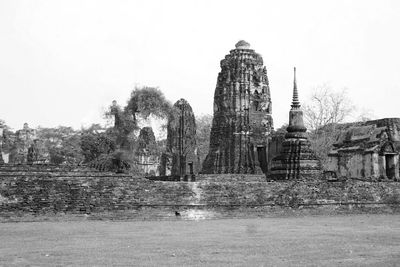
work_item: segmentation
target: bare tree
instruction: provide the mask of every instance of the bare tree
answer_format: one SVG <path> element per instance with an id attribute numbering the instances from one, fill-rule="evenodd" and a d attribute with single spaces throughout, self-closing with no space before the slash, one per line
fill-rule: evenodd
<path id="1" fill-rule="evenodd" d="M 348 97 L 345 89 L 337 92 L 333 90 L 326 84 L 315 89 L 311 96 L 309 101 L 303 106 L 304 117 L 306 125 L 310 133 L 310 140 L 312 147 L 316 154 L 320 159 L 323 167 L 326 166 L 329 151 L 332 149 L 333 145 L 340 133 L 341 126 L 338 124 L 342 123 L 354 113 L 355 107 L 352 102 Z"/>
<path id="2" fill-rule="evenodd" d="M 303 107 L 304 116 L 306 125 L 309 131 L 314 131 L 326 126 L 330 124 L 335 124 L 344 122 L 346 118 L 352 115 L 355 110 L 355 107 L 350 99 L 348 98 L 346 90 L 344 89 L 338 92 L 333 90 L 326 84 L 315 89 L 311 96 L 309 101 Z"/>

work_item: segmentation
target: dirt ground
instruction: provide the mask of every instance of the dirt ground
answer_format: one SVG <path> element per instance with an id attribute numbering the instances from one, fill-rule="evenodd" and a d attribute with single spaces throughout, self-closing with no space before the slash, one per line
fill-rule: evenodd
<path id="1" fill-rule="evenodd" d="M 400 265 L 400 215 L 337 215 L 335 216 L 316 216 L 273 218 L 233 219 L 186 221 L 178 219 L 174 221 L 88 221 L 40 222 L 0 223 L 0 266 L 306 266 L 393 266 Z"/>

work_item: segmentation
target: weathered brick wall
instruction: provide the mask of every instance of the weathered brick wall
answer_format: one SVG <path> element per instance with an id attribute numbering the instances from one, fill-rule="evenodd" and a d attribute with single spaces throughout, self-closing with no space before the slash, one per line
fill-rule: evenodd
<path id="1" fill-rule="evenodd" d="M 276 205 L 296 207 L 305 204 L 344 203 L 400 203 L 400 183 L 388 182 L 361 182 L 329 183 L 321 181 L 322 182 L 272 182 L 268 183 L 262 182 L 246 182 L 224 183 L 201 183 L 200 186 L 202 193 L 201 203 L 207 204 L 211 203 L 228 204 L 253 205 Z"/>
<path id="2" fill-rule="evenodd" d="M 361 182 L 353 181 L 340 183 L 313 182 L 315 183 L 293 182 L 236 181 L 226 181 L 220 182 L 206 179 L 200 182 L 193 183 L 177 182 L 161 182 L 123 176 L 95 177 L 58 177 L 36 176 L 19 176 L 15 177 L 5 176 L 0 178 L 0 214 L 11 213 L 19 214 L 24 213 L 45 214 L 68 213 L 85 213 L 131 211 L 137 209 L 141 206 L 152 205 L 156 206 L 160 205 L 159 209 L 163 209 L 169 205 L 208 205 L 212 206 L 225 205 L 273 205 L 288 206 L 296 208 L 303 205 L 345 202 L 372 203 L 400 203 L 400 183 L 392 182 Z"/>
<path id="3" fill-rule="evenodd" d="M 125 210 L 133 208 L 139 204 L 165 204 L 188 203 L 193 194 L 189 188 L 188 183 L 156 182 L 150 181 L 146 179 L 123 177 L 39 177 L 32 176 L 27 177 L 19 176 L 21 177 L 1 177 L 0 184 L 0 212 L 47 212 L 97 212 L 102 211 Z"/>

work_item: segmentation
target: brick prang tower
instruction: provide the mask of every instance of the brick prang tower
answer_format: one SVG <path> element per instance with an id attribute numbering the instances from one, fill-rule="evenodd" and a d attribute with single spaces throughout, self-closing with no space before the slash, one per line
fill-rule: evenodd
<path id="1" fill-rule="evenodd" d="M 266 173 L 268 168 L 267 139 L 273 128 L 271 98 L 267 71 L 263 64 L 263 58 L 250 48 L 250 44 L 244 41 L 239 41 L 236 46 L 221 62 L 221 70 L 218 76 L 214 97 L 214 113 L 210 137 L 210 147 L 209 152 L 203 164 L 202 173 L 244 173 L 253 174 Z"/>

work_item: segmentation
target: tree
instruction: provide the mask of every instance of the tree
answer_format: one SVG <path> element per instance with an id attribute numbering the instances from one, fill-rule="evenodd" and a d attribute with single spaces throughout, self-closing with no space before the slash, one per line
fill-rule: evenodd
<path id="1" fill-rule="evenodd" d="M 133 143 L 132 133 L 136 130 L 138 130 L 138 126 L 132 115 L 129 110 L 124 110 L 117 104 L 115 100 L 114 100 L 112 105 L 110 106 L 108 111 L 105 113 L 105 117 L 109 119 L 112 118 L 114 119 L 114 127 L 109 130 L 110 134 L 115 136 L 116 146 L 120 149 L 131 150 Z"/>
<path id="2" fill-rule="evenodd" d="M 171 103 L 167 100 L 162 92 L 158 88 L 143 86 L 145 87 L 137 87 L 131 92 L 131 96 L 126 107 L 125 108 L 125 112 L 129 111 L 132 115 L 135 123 L 138 119 L 142 119 L 146 120 L 150 115 L 152 115 L 158 118 L 164 119 L 168 118 L 171 111 Z"/>
<path id="3" fill-rule="evenodd" d="M 48 151 L 50 158 L 50 163 L 55 164 L 61 164 L 65 163 L 70 164 L 79 164 L 83 159 L 82 152 L 80 146 L 80 131 L 77 131 L 70 127 L 60 126 L 56 128 L 37 128 L 37 137 L 43 144 L 45 150 Z"/>
<path id="4" fill-rule="evenodd" d="M 104 129 L 99 129 L 97 125 L 93 125 L 88 129 L 84 129 L 81 134 L 80 145 L 84 159 L 86 163 L 90 162 L 98 158 L 103 154 L 110 154 L 116 150 L 116 143 L 115 136 L 111 132 Z"/>
<path id="5" fill-rule="evenodd" d="M 166 119 L 171 111 L 171 105 L 162 92 L 157 88 L 143 86 L 145 87 L 136 87 L 131 93 L 127 106 L 122 108 L 114 101 L 107 112 L 105 114 L 106 118 L 114 118 L 114 126 L 110 132 L 115 136 L 117 147 L 124 150 L 131 150 L 135 148 L 134 141 L 134 133 L 141 128 L 139 128 L 139 122 L 142 120 L 146 121 L 150 117 L 152 116 L 158 119 Z"/>
<path id="6" fill-rule="evenodd" d="M 304 117 L 306 125 L 309 131 L 311 145 L 317 156 L 321 161 L 323 167 L 326 166 L 329 152 L 332 148 L 340 133 L 340 123 L 342 123 L 355 112 L 355 107 L 347 96 L 346 89 L 338 92 L 334 91 L 327 85 L 324 85 L 316 89 L 315 89 L 311 96 L 310 101 L 303 106 Z"/>
<path id="7" fill-rule="evenodd" d="M 314 91 L 310 97 L 310 101 L 303 106 L 304 117 L 306 126 L 309 131 L 314 131 L 326 126 L 326 125 L 333 124 L 342 123 L 347 118 L 355 111 L 355 107 L 350 99 L 348 98 L 346 90 L 342 89 L 344 90 L 338 92 L 334 91 L 327 85 L 323 85 L 313 90 Z"/>
<path id="8" fill-rule="evenodd" d="M 201 165 L 207 155 L 209 150 L 210 136 L 212 122 L 213 116 L 208 114 L 203 114 L 195 118 L 197 119 L 196 120 L 197 129 L 196 134 L 196 142 L 198 150 L 198 153 L 200 160 Z"/>

